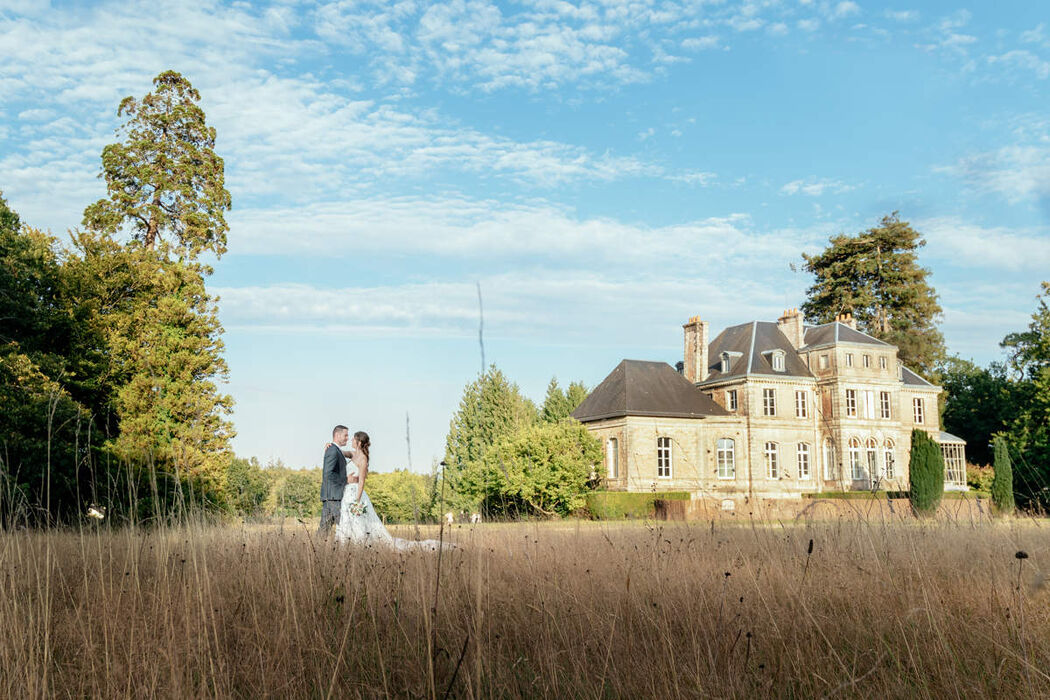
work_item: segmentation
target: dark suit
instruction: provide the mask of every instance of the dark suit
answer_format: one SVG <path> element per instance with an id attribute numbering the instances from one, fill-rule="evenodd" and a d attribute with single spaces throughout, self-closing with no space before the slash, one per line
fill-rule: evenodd
<path id="1" fill-rule="evenodd" d="M 321 488 L 322 512 L 318 535 L 326 537 L 333 525 L 339 522 L 342 498 L 347 482 L 346 460 L 341 448 L 333 443 L 325 451 L 323 462 L 323 471 Z"/>

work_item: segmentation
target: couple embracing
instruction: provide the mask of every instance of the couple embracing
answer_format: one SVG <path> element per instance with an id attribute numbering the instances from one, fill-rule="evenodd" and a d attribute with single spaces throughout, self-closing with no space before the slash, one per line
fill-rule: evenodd
<path id="1" fill-rule="evenodd" d="M 367 433 L 358 430 L 350 439 L 349 428 L 338 424 L 333 430 L 331 443 L 326 446 L 323 463 L 323 473 L 321 489 L 322 511 L 318 537 L 326 538 L 334 525 L 336 540 L 341 543 L 353 543 L 369 545 L 381 545 L 400 550 L 414 549 L 435 550 L 441 546 L 438 540 L 408 540 L 392 537 L 377 514 L 364 488 L 368 473 L 370 440 Z"/>

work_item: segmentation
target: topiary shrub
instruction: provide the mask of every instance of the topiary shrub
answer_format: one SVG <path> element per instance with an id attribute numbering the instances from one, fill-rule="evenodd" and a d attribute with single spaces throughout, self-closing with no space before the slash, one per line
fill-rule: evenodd
<path id="1" fill-rule="evenodd" d="M 931 515 L 936 512 L 943 496 L 944 488 L 944 464 L 940 446 L 924 431 L 915 429 L 912 433 L 909 469 L 910 473 L 910 492 L 909 497 L 914 511 L 919 515 Z"/>
<path id="2" fill-rule="evenodd" d="M 1006 441 L 1002 436 L 998 436 L 993 439 L 994 451 L 994 477 L 990 488 L 992 501 L 997 512 L 1004 515 L 1009 515 L 1014 511 L 1015 505 L 1013 489 L 1012 466 Z"/>

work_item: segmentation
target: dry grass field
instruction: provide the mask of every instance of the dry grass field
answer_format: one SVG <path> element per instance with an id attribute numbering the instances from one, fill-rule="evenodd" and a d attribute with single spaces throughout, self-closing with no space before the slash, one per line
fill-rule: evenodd
<path id="1" fill-rule="evenodd" d="M 841 518 L 823 523 L 560 523 L 454 526 L 448 535 L 460 548 L 436 554 L 345 549 L 313 542 L 311 524 L 239 527 L 198 526 L 160 530 L 23 531 L 0 534 L 0 696 L 11 698 L 226 697 L 258 698 L 449 697 L 1050 697 L 1050 592 L 1041 579 L 1050 565 L 1050 523 L 1027 520 L 991 524 L 881 522 Z"/>

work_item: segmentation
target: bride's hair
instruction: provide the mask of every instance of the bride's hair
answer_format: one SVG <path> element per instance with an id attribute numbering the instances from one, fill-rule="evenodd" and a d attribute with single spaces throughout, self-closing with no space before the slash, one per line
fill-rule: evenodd
<path id="1" fill-rule="evenodd" d="M 367 462 L 369 459 L 369 455 L 370 439 L 367 433 L 363 431 L 356 431 L 353 437 L 357 440 Z"/>

